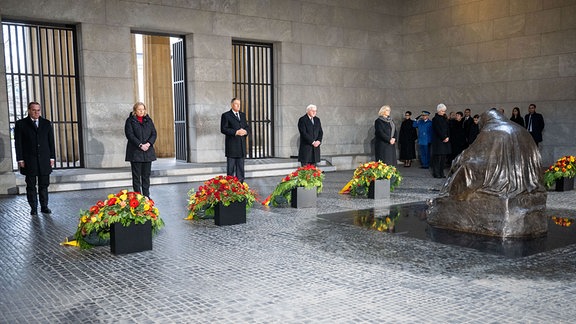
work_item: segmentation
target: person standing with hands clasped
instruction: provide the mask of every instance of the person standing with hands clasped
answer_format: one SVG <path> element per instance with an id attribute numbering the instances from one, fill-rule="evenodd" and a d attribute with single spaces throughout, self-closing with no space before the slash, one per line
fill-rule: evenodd
<path id="1" fill-rule="evenodd" d="M 320 147 L 323 137 L 323 132 L 320 120 L 316 115 L 317 113 L 317 106 L 311 104 L 307 106 L 305 115 L 299 118 L 298 123 L 298 127 L 300 138 L 298 161 L 300 161 L 302 166 L 309 165 L 307 164 L 316 165 L 320 160 Z"/>
<path id="2" fill-rule="evenodd" d="M 42 214 L 52 214 L 48 206 L 48 187 L 50 183 L 50 175 L 55 164 L 55 149 L 53 128 L 51 122 L 41 116 L 41 105 L 37 102 L 30 102 L 28 105 L 28 116 L 15 122 L 14 135 L 16 156 L 21 174 L 25 175 L 27 199 L 31 209 L 29 213 L 33 216 L 37 216 L 37 205 L 39 200 Z"/>
<path id="3" fill-rule="evenodd" d="M 446 116 L 447 107 L 441 102 L 437 107 L 437 112 L 432 121 L 432 129 L 433 133 L 432 142 L 432 148 L 433 160 L 432 169 L 434 178 L 445 178 L 444 171 L 447 155 L 451 154 L 451 146 L 450 139 L 449 122 Z"/>
<path id="4" fill-rule="evenodd" d="M 391 110 L 391 106 L 385 105 L 380 108 L 378 115 L 379 116 L 375 121 L 375 160 L 380 161 L 391 166 L 396 166 L 397 161 L 396 154 L 396 148 L 395 146 L 397 137 L 397 130 L 393 120 L 390 116 Z"/>
<path id="5" fill-rule="evenodd" d="M 539 144 L 543 139 L 542 132 L 545 126 L 544 120 L 542 115 L 536 112 L 536 104 L 530 104 L 528 109 L 529 113 L 525 117 L 525 126 L 528 131 L 533 138 L 537 146 L 539 146 Z"/>
<path id="6" fill-rule="evenodd" d="M 150 199 L 150 185 L 151 163 L 156 160 L 154 145 L 157 137 L 157 133 L 152 119 L 148 116 L 146 106 L 141 101 L 134 104 L 132 112 L 125 122 L 125 134 L 127 139 L 126 154 L 125 161 L 129 161 L 131 165 L 133 188 L 134 192 L 139 192 Z"/>
<path id="7" fill-rule="evenodd" d="M 241 183 L 245 181 L 244 161 L 247 152 L 246 143 L 246 137 L 249 133 L 249 127 L 247 121 L 246 114 L 240 111 L 240 107 L 241 103 L 240 99 L 234 98 L 231 101 L 231 109 L 221 115 L 221 133 L 225 135 L 225 155 L 227 158 L 227 176 L 236 176 Z"/>

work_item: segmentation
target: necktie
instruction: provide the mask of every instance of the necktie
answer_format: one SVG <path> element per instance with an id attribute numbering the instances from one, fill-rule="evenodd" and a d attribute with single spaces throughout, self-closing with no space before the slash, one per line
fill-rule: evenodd
<path id="1" fill-rule="evenodd" d="M 239 113 L 238 112 L 234 112 L 235 115 L 238 120 L 240 120 Z"/>
<path id="2" fill-rule="evenodd" d="M 313 118 L 310 118 L 312 124 L 314 125 L 314 121 Z"/>
<path id="3" fill-rule="evenodd" d="M 530 132 L 532 132 L 532 115 L 529 115 L 528 130 Z"/>
<path id="4" fill-rule="evenodd" d="M 38 128 L 38 119 L 35 119 L 34 122 L 36 128 Z"/>

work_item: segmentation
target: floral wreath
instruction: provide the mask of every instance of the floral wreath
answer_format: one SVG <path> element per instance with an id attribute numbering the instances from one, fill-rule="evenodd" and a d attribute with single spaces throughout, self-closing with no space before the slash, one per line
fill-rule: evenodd
<path id="1" fill-rule="evenodd" d="M 159 212 L 153 200 L 137 192 L 133 192 L 126 190 L 122 190 L 115 194 L 109 194 L 104 201 L 100 200 L 86 211 L 81 209 L 78 227 L 74 237 L 76 241 L 66 241 L 65 244 L 78 246 L 81 248 L 90 248 L 96 245 L 105 245 L 109 243 L 110 237 L 110 226 L 114 223 L 120 223 L 124 226 L 128 226 L 132 223 L 141 224 L 151 221 L 152 229 L 154 234 L 165 225 L 163 220 L 159 216 Z"/>
<path id="2" fill-rule="evenodd" d="M 214 216 L 214 207 L 220 202 L 225 206 L 229 206 L 231 202 L 246 201 L 246 210 L 250 209 L 256 199 L 256 195 L 255 191 L 249 188 L 248 184 L 240 182 L 236 176 L 223 176 L 221 175 L 205 181 L 197 190 L 191 188 L 188 193 L 188 213 L 187 220 L 211 218 Z"/>
<path id="3" fill-rule="evenodd" d="M 375 180 L 382 179 L 390 180 L 390 188 L 392 192 L 402 181 L 402 177 L 396 167 L 388 165 L 380 161 L 374 161 L 361 164 L 355 170 L 352 179 L 341 189 L 340 193 L 344 194 L 348 193 L 353 196 L 367 196 L 370 183 Z"/>
<path id="4" fill-rule="evenodd" d="M 556 162 L 545 171 L 544 176 L 544 180 L 545 184 L 549 189 L 559 178 L 574 178 L 576 175 L 576 157 L 572 156 L 564 156 L 556 161 Z"/>
<path id="5" fill-rule="evenodd" d="M 310 164 L 305 166 L 300 167 L 296 170 L 285 177 L 281 181 L 274 190 L 262 203 L 263 205 L 268 206 L 271 204 L 276 207 L 288 204 L 291 202 L 291 190 L 298 187 L 303 187 L 307 189 L 316 188 L 318 194 L 322 191 L 324 175 L 320 169 L 313 165 Z"/>

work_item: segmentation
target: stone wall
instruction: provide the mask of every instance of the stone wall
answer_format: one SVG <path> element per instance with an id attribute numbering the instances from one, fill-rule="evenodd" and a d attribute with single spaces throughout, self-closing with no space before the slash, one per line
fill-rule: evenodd
<path id="1" fill-rule="evenodd" d="M 382 104 L 391 104 L 393 111 L 392 115 L 399 123 L 405 110 L 433 110 L 437 103 L 445 102 L 451 110 L 472 109 L 475 113 L 493 106 L 504 107 L 508 114 L 516 104 L 525 112 L 530 101 L 536 103 L 547 123 L 542 150 L 546 163 L 563 154 L 574 154 L 575 145 L 569 131 L 575 127 L 576 120 L 570 113 L 576 98 L 576 3 L 566 0 L 382 0 L 333 1 L 275 0 L 184 1 L 178 0 L 56 0 L 52 1 L 4 0 L 0 3 L 0 18 L 5 19 L 73 24 L 77 26 L 78 38 L 84 155 L 87 168 L 125 167 L 123 123 L 133 104 L 133 90 L 130 35 L 134 31 L 184 36 L 186 42 L 189 133 L 190 156 L 193 162 L 224 161 L 224 140 L 219 131 L 220 114 L 227 110 L 232 96 L 231 75 L 231 41 L 237 39 L 274 43 L 275 52 L 275 150 L 277 158 L 297 155 L 298 134 L 296 124 L 308 104 L 315 103 L 325 131 L 322 154 L 326 156 L 353 156 L 360 161 L 372 155 L 373 122 Z M 0 152 L 0 173 L 12 176 L 10 150 L 3 145 Z M 7 116 L 6 92 L 0 91 L 0 115 Z M 1 143 L 9 143 L 9 134 L 3 117 L 0 132 Z M 12 182 L 2 175 L 2 188 L 10 187 L 5 181 Z"/>

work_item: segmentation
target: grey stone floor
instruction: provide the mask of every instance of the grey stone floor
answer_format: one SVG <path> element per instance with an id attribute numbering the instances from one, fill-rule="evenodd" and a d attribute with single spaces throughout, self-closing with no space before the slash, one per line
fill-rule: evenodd
<path id="1" fill-rule="evenodd" d="M 341 195 L 337 192 L 351 177 L 352 171 L 327 173 L 324 192 L 319 196 L 317 209 L 273 209 L 258 205 L 248 215 L 247 224 L 217 228 L 210 220 L 185 222 L 187 191 L 200 183 L 153 186 L 151 193 L 166 223 L 165 229 L 155 238 L 153 251 L 116 256 L 106 247 L 83 250 L 58 244 L 75 230 L 79 212 L 118 189 L 54 193 L 50 196 L 53 215 L 30 217 L 25 196 L 0 196 L 0 323 L 239 323 L 387 323 L 569 323 L 576 319 L 576 245 L 520 258 L 507 258 L 462 248 L 328 222 L 318 218 L 319 214 L 376 207 L 383 203 Z M 442 179 L 433 179 L 425 170 L 400 168 L 406 180 L 391 196 L 392 203 L 420 202 L 435 196 L 442 183 Z M 574 209 L 573 202 L 576 194 L 572 192 L 549 192 L 548 207 Z M 270 193 L 281 177 L 248 179 L 248 183 L 264 197 Z"/>

